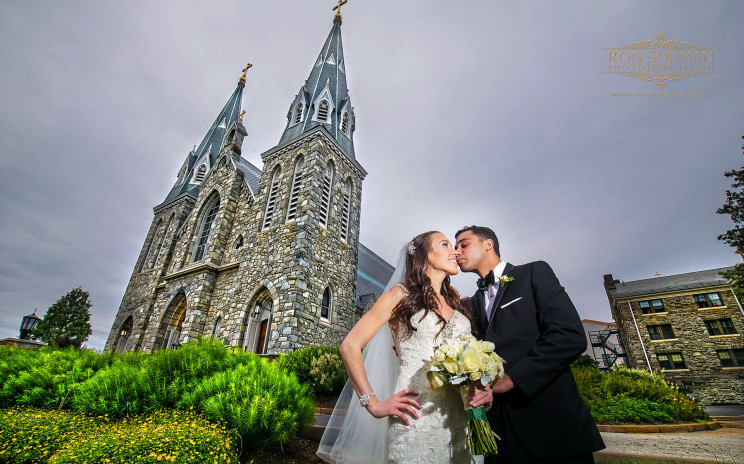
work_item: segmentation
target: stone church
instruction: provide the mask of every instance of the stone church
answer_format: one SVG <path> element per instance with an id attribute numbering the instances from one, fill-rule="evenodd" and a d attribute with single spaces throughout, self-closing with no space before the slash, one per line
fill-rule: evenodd
<path id="1" fill-rule="evenodd" d="M 367 173 L 354 155 L 355 116 L 348 92 L 341 36 L 341 15 L 336 13 L 331 30 L 309 75 L 290 105 L 285 129 L 277 145 L 262 154 L 262 170 L 241 157 L 241 145 L 247 133 L 242 123 L 241 101 L 248 68 L 200 144 L 187 155 L 177 174 L 177 180 L 162 203 L 154 207 L 154 217 L 107 340 L 106 349 L 151 351 L 161 348 L 170 348 L 205 335 L 214 336 L 228 344 L 259 353 L 280 353 L 311 345 L 338 345 L 364 311 L 379 297 L 394 268 L 359 242 L 359 230 L 362 183 Z"/>

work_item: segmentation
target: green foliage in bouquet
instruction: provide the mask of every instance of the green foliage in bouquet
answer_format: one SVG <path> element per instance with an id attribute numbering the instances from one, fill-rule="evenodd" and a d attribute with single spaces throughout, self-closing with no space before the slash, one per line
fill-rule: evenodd
<path id="1" fill-rule="evenodd" d="M 139 464 L 160 462 L 238 464 L 236 438 L 221 425 L 210 423 L 203 417 L 193 412 L 181 411 L 161 411 L 150 415 L 138 416 L 118 421 L 109 421 L 107 417 L 92 417 L 83 413 L 23 408 L 0 410 L 0 463 L 37 464 L 47 463 L 54 464 L 116 463 Z"/>
<path id="2" fill-rule="evenodd" d="M 340 393 L 346 380 L 346 372 L 341 361 L 340 365 L 334 358 L 325 356 L 330 354 L 340 357 L 338 349 L 326 346 L 318 346 L 300 349 L 281 356 L 277 362 L 279 368 L 285 372 L 294 374 L 299 381 L 309 386 L 314 394 L 324 394 L 331 395 Z M 321 357 L 324 361 L 318 361 Z"/>
<path id="3" fill-rule="evenodd" d="M 645 371 L 623 367 L 604 373 L 593 367 L 579 367 L 574 365 L 572 369 L 580 393 L 587 404 L 595 421 L 599 423 L 660 423 L 704 421 L 710 419 L 706 412 L 692 400 L 679 391 L 677 387 L 667 384 L 659 374 L 651 374 Z"/>
<path id="4" fill-rule="evenodd" d="M 203 411 L 206 416 L 215 421 L 226 424 L 241 436 L 243 450 L 249 450 L 258 446 L 283 443 L 314 421 L 314 406 L 307 387 L 299 383 L 294 375 L 288 375 L 275 365 L 254 355 L 248 362 L 230 370 L 217 373 L 199 383 L 193 391 L 186 392 L 178 407 L 193 408 Z"/>

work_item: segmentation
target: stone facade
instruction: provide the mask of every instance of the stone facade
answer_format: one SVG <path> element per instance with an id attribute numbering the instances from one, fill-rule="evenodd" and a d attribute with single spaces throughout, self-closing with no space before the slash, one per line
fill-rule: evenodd
<path id="1" fill-rule="evenodd" d="M 366 173 L 357 162 L 345 155 L 325 129 L 317 127 L 300 140 L 271 150 L 262 155 L 265 165 L 255 198 L 234 161 L 240 156 L 228 142 L 213 168 L 202 182 L 200 192 L 195 201 L 183 200 L 156 210 L 154 219 L 107 342 L 107 348 L 154 350 L 167 345 L 170 331 L 180 332 L 177 343 L 212 334 L 230 344 L 254 351 L 270 353 L 284 352 L 309 345 L 338 345 L 359 317 L 356 308 L 357 253 L 362 181 Z M 203 260 L 192 262 L 199 229 L 214 199 L 219 197 L 219 207 Z M 259 339 L 249 339 L 250 331 L 261 322 L 253 308 L 266 296 L 271 300 L 267 334 L 261 346 L 254 345 Z M 296 218 L 287 222 L 286 215 L 297 157 L 304 157 Z M 334 169 L 326 226 L 322 225 L 320 215 L 325 170 L 330 160 Z M 264 217 L 275 167 L 280 169 L 274 194 L 276 205 L 271 223 L 264 229 Z M 322 294 L 330 287 L 331 300 L 329 317 L 321 317 Z M 186 311 L 181 320 L 171 321 L 182 297 L 186 299 Z M 348 182 L 352 185 L 349 208 L 345 207 Z M 341 239 L 341 230 L 348 227 L 346 239 Z M 348 210 L 348 226 L 343 213 Z"/>
<path id="2" fill-rule="evenodd" d="M 744 363 L 722 360 L 721 356 L 731 355 L 744 348 L 744 313 L 728 282 L 719 275 L 726 268 L 706 271 L 630 282 L 621 282 L 606 274 L 604 279 L 613 317 L 616 322 L 627 356 L 629 366 L 650 371 L 662 371 L 665 380 L 687 389 L 703 404 L 744 403 Z M 705 301 L 696 302 L 696 297 Z"/>

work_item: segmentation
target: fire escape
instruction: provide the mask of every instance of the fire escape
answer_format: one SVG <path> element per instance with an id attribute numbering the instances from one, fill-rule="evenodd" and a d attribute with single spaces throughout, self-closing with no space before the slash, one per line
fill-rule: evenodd
<path id="1" fill-rule="evenodd" d="M 609 326 L 604 329 L 599 331 L 591 331 L 589 334 L 594 359 L 598 361 L 600 370 L 605 371 L 609 371 L 619 358 L 622 358 L 623 362 L 627 362 L 625 351 L 617 327 Z M 613 335 L 616 336 L 617 344 L 613 340 Z"/>

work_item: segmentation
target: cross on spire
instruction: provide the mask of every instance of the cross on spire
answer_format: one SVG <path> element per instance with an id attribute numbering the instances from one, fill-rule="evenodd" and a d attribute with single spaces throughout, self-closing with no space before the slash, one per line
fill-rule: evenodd
<path id="1" fill-rule="evenodd" d="M 248 69 L 249 69 L 253 66 L 251 63 L 247 63 L 246 67 L 242 69 L 243 73 L 241 77 L 240 80 L 240 81 L 244 83 L 246 82 L 246 77 Z"/>
<path id="2" fill-rule="evenodd" d="M 347 3 L 348 0 L 338 0 L 338 4 L 331 9 L 333 10 L 337 10 L 335 17 L 339 17 L 337 18 L 341 19 L 341 6 Z"/>

